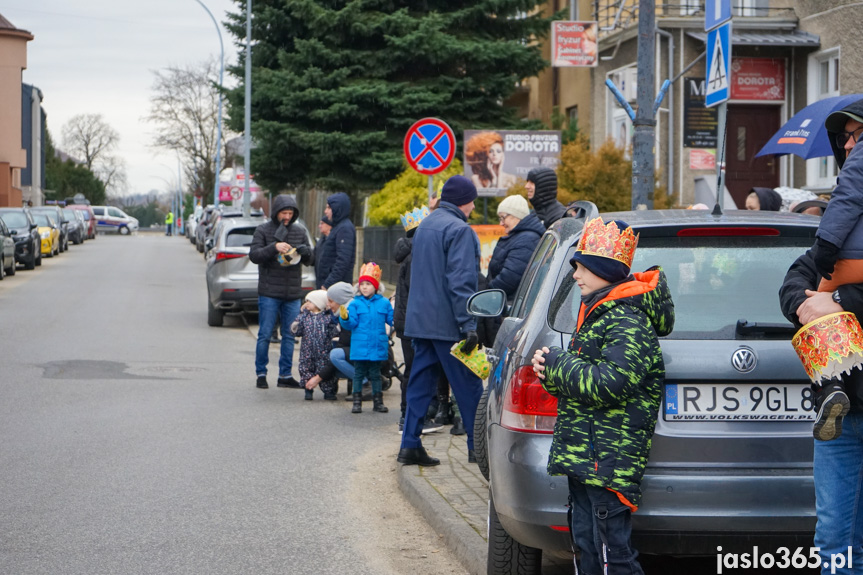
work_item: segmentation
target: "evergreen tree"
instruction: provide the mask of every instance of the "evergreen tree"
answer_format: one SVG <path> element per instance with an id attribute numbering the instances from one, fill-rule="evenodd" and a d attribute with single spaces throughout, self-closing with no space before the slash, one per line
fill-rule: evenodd
<path id="1" fill-rule="evenodd" d="M 551 21 L 537 12 L 538 0 L 300 0 L 254 0 L 253 5 L 252 136 L 257 146 L 252 152 L 252 166 L 258 182 L 271 189 L 316 187 L 352 193 L 377 189 L 400 172 L 404 161 L 402 142 L 409 127 L 419 119 L 433 115 L 447 122 L 459 138 L 464 129 L 523 127 L 513 108 L 504 105 L 521 80 L 536 75 L 545 65 L 536 39 L 548 33 Z M 243 131 L 244 82 L 245 0 L 236 0 L 241 10 L 230 17 L 229 27 L 241 49 L 239 64 L 231 70 L 240 84 L 229 92 L 231 128 Z"/>

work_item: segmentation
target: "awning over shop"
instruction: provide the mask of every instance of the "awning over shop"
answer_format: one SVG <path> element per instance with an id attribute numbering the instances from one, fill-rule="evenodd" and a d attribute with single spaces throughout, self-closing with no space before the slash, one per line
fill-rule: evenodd
<path id="1" fill-rule="evenodd" d="M 815 35 L 797 30 L 787 31 L 758 32 L 752 31 L 737 31 L 732 28 L 732 46 L 764 46 L 787 47 L 797 47 L 820 48 L 820 38 Z M 688 36 L 706 43 L 708 33 L 699 31 L 697 32 L 687 32 Z"/>

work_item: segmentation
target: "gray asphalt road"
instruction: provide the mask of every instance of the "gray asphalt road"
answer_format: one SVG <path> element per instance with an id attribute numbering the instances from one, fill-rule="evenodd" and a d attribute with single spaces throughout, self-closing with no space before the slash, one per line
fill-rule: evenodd
<path id="1" fill-rule="evenodd" d="M 225 328 L 207 327 L 203 259 L 185 239 L 143 234 L 130 237 L 102 236 L 0 283 L 0 574 L 111 574 L 373 573 L 356 558 L 365 536 L 361 522 L 347 515 L 346 487 L 357 456 L 365 449 L 388 443 L 398 448 L 393 429 L 399 412 L 350 416 L 347 402 L 303 401 L 302 391 L 276 388 L 274 370 L 269 391 L 254 389 L 253 339 L 240 321 L 228 318 Z M 397 392 L 389 392 L 389 403 L 395 407 Z"/>

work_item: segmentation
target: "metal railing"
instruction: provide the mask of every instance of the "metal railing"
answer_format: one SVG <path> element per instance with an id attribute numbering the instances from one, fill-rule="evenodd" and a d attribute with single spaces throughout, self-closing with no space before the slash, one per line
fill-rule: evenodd
<path id="1" fill-rule="evenodd" d="M 636 26 L 638 21 L 638 6 L 639 0 L 593 0 L 593 16 L 598 22 L 600 36 L 607 35 L 615 31 Z M 737 18 L 783 16 L 793 12 L 793 8 L 785 7 L 769 7 L 769 0 L 732 0 L 732 15 Z M 655 6 L 657 18 L 668 17 L 690 17 L 694 19 L 704 19 L 704 0 L 676 0 L 672 3 L 668 3 L 657 0 Z"/>

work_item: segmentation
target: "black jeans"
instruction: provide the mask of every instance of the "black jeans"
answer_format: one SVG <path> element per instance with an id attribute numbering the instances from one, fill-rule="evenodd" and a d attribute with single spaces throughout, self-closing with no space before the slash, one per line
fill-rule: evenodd
<path id="1" fill-rule="evenodd" d="M 569 476 L 570 510 L 570 528 L 575 546 L 580 551 L 579 574 L 590 575 L 601 575 L 606 572 L 615 575 L 644 575 L 637 559 L 637 553 L 632 547 L 630 539 L 631 533 L 631 510 L 619 500 L 616 493 L 605 488 L 586 485 Z"/>

